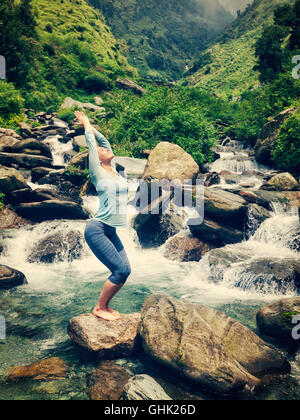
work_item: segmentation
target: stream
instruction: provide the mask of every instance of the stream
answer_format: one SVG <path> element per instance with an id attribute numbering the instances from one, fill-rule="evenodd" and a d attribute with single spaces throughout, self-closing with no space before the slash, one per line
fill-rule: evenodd
<path id="1" fill-rule="evenodd" d="M 7 339 L 0 341 L 0 399 L 19 400 L 66 400 L 87 399 L 86 376 L 98 366 L 95 360 L 86 361 L 68 337 L 66 330 L 69 320 L 74 316 L 92 311 L 108 273 L 107 269 L 96 259 L 85 242 L 80 259 L 46 264 L 26 262 L 35 243 L 49 234 L 58 232 L 79 231 L 83 236 L 86 220 L 55 220 L 3 232 L 7 253 L 1 256 L 1 264 L 11 266 L 25 274 L 28 284 L 9 291 L 0 291 L 0 314 L 6 318 Z M 244 243 L 222 247 L 223 257 L 211 265 L 210 252 L 199 262 L 180 263 L 167 260 L 164 256 L 165 245 L 157 249 L 142 249 L 138 244 L 135 232 L 131 227 L 118 229 L 132 265 L 132 273 L 125 286 L 113 300 L 113 307 L 123 313 L 140 311 L 146 297 L 154 293 L 168 294 L 186 300 L 211 306 L 236 319 L 257 333 L 255 315 L 259 308 L 283 296 L 295 296 L 297 292 L 292 284 L 281 289 L 268 274 L 263 281 L 257 279 L 257 275 L 248 269 L 251 264 L 261 258 L 269 258 L 277 262 L 299 258 L 299 253 L 292 249 L 291 243 L 297 233 L 299 221 L 296 210 L 287 210 L 281 204 L 274 202 L 272 215 Z M 229 191 L 240 186 L 257 189 L 262 185 L 264 174 L 275 172 L 257 164 L 250 150 L 246 150 L 236 142 L 231 141 L 219 146 L 220 159 L 210 165 L 210 171 L 232 171 L 234 175 L 221 178 L 221 183 L 210 188 L 223 188 Z M 53 382 L 40 382 L 28 381 L 17 383 L 5 383 L 5 375 L 10 367 L 28 364 L 51 357 L 58 357 L 66 361 L 69 368 L 68 378 Z M 292 373 L 282 381 L 267 387 L 249 399 L 298 399 L 300 391 L 300 356 L 291 360 Z M 147 373 L 155 377 L 160 377 L 160 370 L 141 356 L 136 359 L 121 359 L 116 362 L 134 373 Z M 71 142 L 62 145 L 55 136 L 47 139 L 52 149 L 55 165 L 65 165 L 64 153 L 71 151 Z M 130 173 L 130 197 L 134 196 L 138 184 L 137 167 L 143 168 L 143 163 L 136 160 L 134 169 Z M 84 196 L 84 208 L 92 214 L 97 208 L 99 199 L 95 196 Z M 185 392 L 195 392 L 191 389 L 183 391 L 171 385 L 171 379 L 166 386 L 174 397 L 186 397 Z M 30 171 L 23 170 L 23 176 L 33 189 L 41 186 L 31 182 Z M 130 205 L 128 210 L 131 220 L 135 215 L 135 209 Z M 237 260 L 228 265 L 226 261 L 237 255 Z M 188 227 L 180 233 L 188 235 Z M 52 184 L 43 187 L 56 188 Z"/>

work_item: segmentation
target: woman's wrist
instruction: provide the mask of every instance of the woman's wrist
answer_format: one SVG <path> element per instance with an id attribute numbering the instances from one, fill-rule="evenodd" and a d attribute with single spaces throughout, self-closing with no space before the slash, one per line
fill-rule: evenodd
<path id="1" fill-rule="evenodd" d="M 92 125 L 90 123 L 86 123 L 85 125 L 84 123 L 84 127 L 85 131 L 93 130 Z"/>

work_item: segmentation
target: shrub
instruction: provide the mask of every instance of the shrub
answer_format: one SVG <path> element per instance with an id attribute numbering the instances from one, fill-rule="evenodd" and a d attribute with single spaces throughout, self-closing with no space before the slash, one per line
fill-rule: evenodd
<path id="1" fill-rule="evenodd" d="M 272 146 L 272 157 L 274 161 L 276 166 L 280 169 L 289 171 L 300 176 L 300 113 L 299 112 L 296 114 L 291 116 L 286 120 L 282 126 L 278 137 L 273 141 Z"/>
<path id="2" fill-rule="evenodd" d="M 146 148 L 154 148 L 160 141 L 166 141 L 177 144 L 193 156 L 197 163 L 211 162 L 213 156 L 212 149 L 217 139 L 217 133 L 213 126 L 215 115 L 222 116 L 226 112 L 221 110 L 223 102 L 216 99 L 209 99 L 209 95 L 197 92 L 195 88 L 172 87 L 172 89 L 165 87 L 156 88 L 149 85 L 147 94 L 139 97 L 129 92 L 115 90 L 113 95 L 108 96 L 105 101 L 105 107 L 109 116 L 100 123 L 105 132 L 109 132 L 114 141 L 115 152 L 129 154 L 135 157 L 139 157 L 142 150 Z M 211 101 L 211 107 L 207 104 Z"/>
<path id="3" fill-rule="evenodd" d="M 5 195 L 4 193 L 0 193 L 0 210 L 4 207 L 5 201 Z"/>
<path id="4" fill-rule="evenodd" d="M 0 114 L 3 119 L 10 119 L 16 116 L 20 116 L 23 111 L 24 100 L 19 91 L 15 88 L 13 84 L 5 81 L 0 81 Z"/>
<path id="5" fill-rule="evenodd" d="M 80 85 L 80 87 L 86 90 L 87 92 L 92 93 L 97 93 L 109 88 L 111 88 L 111 81 L 106 77 L 102 74 L 98 73 L 100 74 L 92 74 L 85 77 L 83 81 Z"/>

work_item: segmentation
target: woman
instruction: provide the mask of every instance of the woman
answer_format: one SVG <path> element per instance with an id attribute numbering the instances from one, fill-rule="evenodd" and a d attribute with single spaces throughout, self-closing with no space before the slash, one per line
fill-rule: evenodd
<path id="1" fill-rule="evenodd" d="M 89 150 L 89 168 L 91 179 L 97 191 L 99 198 L 99 208 L 92 219 L 87 223 L 84 234 L 85 239 L 92 251 L 96 256 L 112 273 L 105 283 L 98 302 L 92 313 L 97 317 L 109 321 L 113 321 L 121 318 L 118 311 L 113 310 L 109 306 L 110 301 L 123 286 L 131 272 L 131 267 L 126 252 L 122 243 L 116 232 L 116 227 L 126 226 L 127 222 L 127 206 L 128 186 L 127 181 L 116 172 L 116 165 L 113 152 L 110 144 L 106 138 L 90 124 L 88 117 L 82 112 L 76 111 L 75 115 L 78 121 L 77 125 L 83 125 L 85 131 L 85 135 Z M 96 139 L 100 146 L 101 147 L 97 147 Z"/>

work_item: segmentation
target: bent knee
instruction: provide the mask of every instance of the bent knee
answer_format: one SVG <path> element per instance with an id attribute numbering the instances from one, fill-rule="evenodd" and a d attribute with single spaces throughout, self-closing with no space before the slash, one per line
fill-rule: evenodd
<path id="1" fill-rule="evenodd" d="M 117 270 L 113 272 L 111 277 L 110 279 L 113 283 L 118 284 L 124 284 L 127 280 L 131 273 L 131 267 L 127 265 L 125 265 L 123 266 L 118 268 Z"/>

